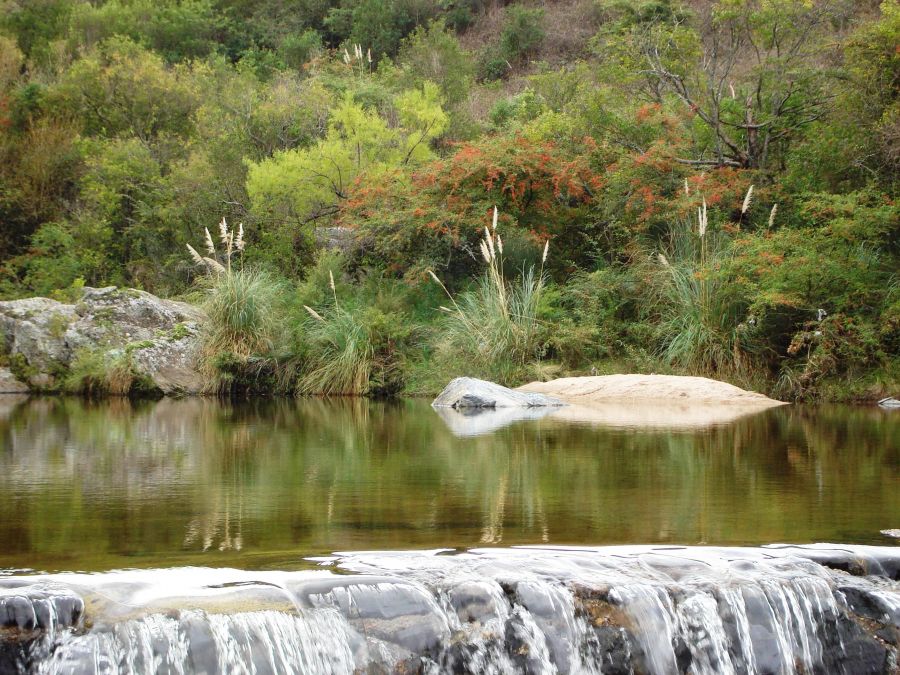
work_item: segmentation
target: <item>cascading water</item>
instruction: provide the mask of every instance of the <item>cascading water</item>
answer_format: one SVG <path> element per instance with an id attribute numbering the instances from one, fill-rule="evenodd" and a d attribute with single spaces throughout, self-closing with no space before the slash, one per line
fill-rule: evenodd
<path id="1" fill-rule="evenodd" d="M 199 568 L 0 578 L 0 672 L 71 673 L 596 673 L 897 673 L 900 631 L 900 548 L 818 546 L 745 549 L 623 547 L 482 549 L 462 553 L 438 552 L 340 554 L 319 561 L 324 569 L 299 572 L 255 572 Z"/>

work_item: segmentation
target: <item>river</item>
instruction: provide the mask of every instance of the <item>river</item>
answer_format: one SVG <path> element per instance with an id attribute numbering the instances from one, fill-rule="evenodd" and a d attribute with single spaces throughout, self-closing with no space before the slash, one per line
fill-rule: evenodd
<path id="1" fill-rule="evenodd" d="M 0 397 L 0 582 L 0 615 L 4 593 L 28 598 L 34 619 L 8 610 L 7 626 L 21 620 L 42 628 L 42 649 L 7 653 L 7 668 L 38 672 L 345 672 L 377 666 L 390 672 L 887 672 L 897 648 L 871 631 L 900 635 L 900 590 L 891 565 L 900 565 L 900 546 L 881 530 L 900 527 L 900 413 L 850 406 L 787 406 L 744 416 L 703 418 L 696 411 L 614 410 L 588 417 L 553 413 L 438 414 L 424 401 L 376 402 L 358 399 L 258 400 L 240 403 L 201 398 L 144 402 Z M 838 543 L 826 551 L 757 547 L 779 543 Z M 884 610 L 865 624 L 860 596 Z M 54 618 L 40 621 L 42 602 Z"/>

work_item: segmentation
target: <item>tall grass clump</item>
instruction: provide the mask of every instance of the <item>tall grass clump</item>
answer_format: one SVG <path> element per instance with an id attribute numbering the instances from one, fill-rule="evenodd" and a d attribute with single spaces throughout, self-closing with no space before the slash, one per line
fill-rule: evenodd
<path id="1" fill-rule="evenodd" d="M 661 346 L 661 356 L 671 365 L 702 375 L 737 376 L 748 373 L 753 355 L 751 337 L 753 325 L 747 319 L 749 304 L 734 283 L 722 273 L 730 255 L 730 244 L 727 233 L 709 228 L 706 200 L 698 210 L 696 228 L 690 219 L 678 222 L 670 231 L 665 252 L 656 255 L 650 270 L 652 304 L 659 320 L 658 329 Z M 749 191 L 742 214 L 749 201 Z"/>
<path id="2" fill-rule="evenodd" d="M 223 218 L 219 228 L 219 236 L 222 252 L 218 253 L 208 228 L 205 241 L 207 256 L 201 256 L 193 247 L 187 245 L 194 261 L 205 268 L 206 274 L 199 284 L 206 295 L 202 306 L 208 316 L 202 335 L 202 348 L 201 361 L 209 370 L 217 370 L 217 365 L 226 362 L 233 364 L 246 364 L 252 359 L 271 355 L 283 330 L 281 306 L 283 295 L 283 285 L 267 271 L 243 267 L 242 260 L 245 244 L 242 224 L 235 233 Z"/>
<path id="3" fill-rule="evenodd" d="M 77 352 L 70 366 L 63 386 L 64 392 L 91 397 L 115 396 L 152 397 L 159 394 L 158 388 L 144 375 L 139 374 L 135 371 L 129 346 L 123 349 L 106 352 L 100 350 L 82 349 Z"/>
<path id="4" fill-rule="evenodd" d="M 328 281 L 331 297 L 321 311 L 305 305 L 307 316 L 303 326 L 303 337 L 306 351 L 296 383 L 297 394 L 391 396 L 399 393 L 405 384 L 404 351 L 415 331 L 402 314 L 384 312 L 375 303 L 367 304 L 339 303 L 333 273 L 329 270 Z"/>
<path id="5" fill-rule="evenodd" d="M 487 269 L 477 281 L 474 289 L 454 297 L 434 273 L 430 273 L 434 281 L 442 287 L 450 301 L 450 306 L 440 308 L 447 315 L 442 327 L 439 351 L 457 366 L 504 383 L 509 383 L 524 374 L 528 366 L 542 358 L 544 346 L 544 327 L 538 316 L 541 299 L 546 283 L 544 269 L 550 241 L 545 243 L 539 270 L 524 267 L 516 280 L 511 282 L 506 279 L 503 261 L 503 242 L 496 230 L 497 212 L 495 207 L 492 228 L 485 228 L 485 236 L 479 247 Z"/>

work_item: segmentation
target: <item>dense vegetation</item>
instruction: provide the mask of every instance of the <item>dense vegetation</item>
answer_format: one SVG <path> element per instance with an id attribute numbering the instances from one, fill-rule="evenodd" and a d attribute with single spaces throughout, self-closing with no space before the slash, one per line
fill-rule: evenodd
<path id="1" fill-rule="evenodd" d="M 502 4 L 480 0 L 6 0 L 0 14 L 0 297 L 71 295 L 80 285 L 127 285 L 205 303 L 210 316 L 203 362 L 224 389 L 379 395 L 436 391 L 452 375 L 478 375 L 509 383 L 570 373 L 644 371 L 711 375 L 792 399 L 873 397 L 894 392 L 900 378 L 900 219 L 896 203 L 900 158 L 900 3 L 844 0 L 587 0 Z"/>

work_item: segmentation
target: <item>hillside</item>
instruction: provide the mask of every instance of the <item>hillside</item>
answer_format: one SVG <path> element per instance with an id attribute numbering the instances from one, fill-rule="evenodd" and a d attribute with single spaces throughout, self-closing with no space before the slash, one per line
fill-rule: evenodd
<path id="1" fill-rule="evenodd" d="M 575 0 L 503 3 L 480 0 L 105 0 L 43 0 L 0 4 L 0 300 L 44 296 L 71 305 L 88 288 L 129 287 L 202 305 L 207 317 L 199 365 L 223 391 L 385 395 L 436 392 L 453 376 L 468 375 L 514 385 L 561 376 L 629 372 L 708 376 L 787 400 L 868 399 L 897 394 L 900 358 L 900 220 L 896 206 L 900 145 L 900 3 L 785 0 Z M 117 389 L 99 349 L 82 345 L 72 362 L 85 365 L 80 374 L 58 378 L 73 392 Z M 0 345 L 0 368 L 26 368 L 4 345 Z"/>

